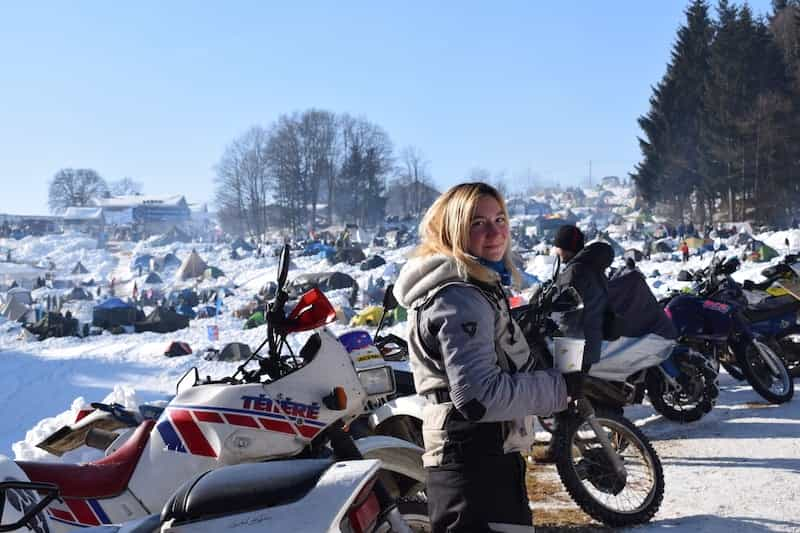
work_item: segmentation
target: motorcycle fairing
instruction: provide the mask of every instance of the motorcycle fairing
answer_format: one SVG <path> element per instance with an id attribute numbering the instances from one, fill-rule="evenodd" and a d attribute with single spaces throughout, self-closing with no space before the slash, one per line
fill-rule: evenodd
<path id="1" fill-rule="evenodd" d="M 600 379 L 620 382 L 625 381 L 627 377 L 638 371 L 658 365 L 663 361 L 668 358 L 675 344 L 674 340 L 664 338 L 654 334 L 649 334 L 639 338 L 621 337 L 614 341 L 603 341 L 600 360 L 591 367 L 589 375 Z"/>

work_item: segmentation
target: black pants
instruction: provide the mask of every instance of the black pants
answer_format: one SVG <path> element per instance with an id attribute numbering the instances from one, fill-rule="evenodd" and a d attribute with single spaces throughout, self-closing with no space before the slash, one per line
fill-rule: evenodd
<path id="1" fill-rule="evenodd" d="M 427 469 L 427 494 L 433 533 L 478 533 L 491 532 L 488 522 L 497 522 L 531 526 L 532 518 L 525 483 L 526 464 L 519 452 L 503 455 L 487 455 L 469 454 L 464 461 Z"/>

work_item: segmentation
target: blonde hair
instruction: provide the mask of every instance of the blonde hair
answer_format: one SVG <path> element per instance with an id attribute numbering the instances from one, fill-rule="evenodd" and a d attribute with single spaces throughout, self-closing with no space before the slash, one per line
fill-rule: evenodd
<path id="1" fill-rule="evenodd" d="M 494 271 L 482 265 L 477 258 L 468 252 L 471 224 L 479 199 L 484 196 L 490 196 L 497 201 L 507 221 L 509 217 L 504 197 L 495 188 L 485 183 L 463 183 L 452 187 L 438 197 L 427 211 L 420 224 L 419 231 L 421 242 L 411 255 L 418 257 L 441 254 L 454 258 L 457 264 L 459 273 L 465 278 L 469 277 L 485 283 L 491 283 L 497 280 Z M 516 285 L 520 285 L 520 274 L 511 261 L 511 242 L 509 237 L 503 256 L 504 263 Z"/>

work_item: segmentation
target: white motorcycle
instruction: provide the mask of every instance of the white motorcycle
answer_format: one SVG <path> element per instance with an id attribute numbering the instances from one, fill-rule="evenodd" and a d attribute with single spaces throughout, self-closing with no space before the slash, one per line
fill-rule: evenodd
<path id="1" fill-rule="evenodd" d="M 0 457 L 0 481 L 44 483 L 58 488 L 61 500 L 48 502 L 43 512 L 35 512 L 32 519 L 46 531 L 67 531 L 73 528 L 125 522 L 157 512 L 181 484 L 199 474 L 231 465 L 295 457 L 324 458 L 331 456 L 330 444 L 334 428 L 360 417 L 371 398 L 394 392 L 390 369 L 380 365 L 357 371 L 347 350 L 325 326 L 336 317 L 332 306 L 317 288 L 306 292 L 288 316 L 283 311 L 288 298 L 284 290 L 289 258 L 287 248 L 281 256 L 277 294 L 268 311 L 267 357 L 257 357 L 259 350 L 230 377 L 201 380 L 196 369 L 191 370 L 178 382 L 177 393 L 157 420 L 146 419 L 124 442 L 114 442 L 115 452 L 89 464 L 16 462 Z M 415 515 L 424 499 L 424 472 L 421 461 L 422 449 L 408 442 L 385 436 L 371 436 L 356 440 L 356 447 L 366 459 L 381 459 L 380 479 L 392 499 L 413 507 Z M 296 357 L 285 342 L 290 333 L 314 331 Z M 34 488 L 28 491 L 22 512 L 40 504 Z M 16 522 L 4 516 L 2 524 Z"/>

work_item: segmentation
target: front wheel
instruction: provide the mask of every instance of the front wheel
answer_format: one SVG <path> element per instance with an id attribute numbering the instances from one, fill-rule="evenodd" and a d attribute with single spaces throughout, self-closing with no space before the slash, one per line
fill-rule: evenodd
<path id="1" fill-rule="evenodd" d="M 615 474 L 606 453 L 587 421 L 574 413 L 559 418 L 559 423 L 554 434 L 556 462 L 559 475 L 570 496 L 584 511 L 598 521 L 613 527 L 631 526 L 648 522 L 659 509 L 664 493 L 664 477 L 660 459 L 648 439 L 635 425 L 620 414 L 605 408 L 596 408 L 595 418 L 608 437 L 612 447 L 622 460 L 626 471 L 626 477 L 622 480 Z"/>
<path id="2" fill-rule="evenodd" d="M 737 352 L 738 363 L 744 375 L 755 391 L 770 403 L 779 404 L 787 402 L 793 397 L 794 389 L 794 383 L 784 363 L 771 348 L 761 341 L 755 339 L 745 347 Z"/>
<path id="3" fill-rule="evenodd" d="M 398 510 L 413 533 L 429 533 L 433 531 L 432 525 L 429 516 L 427 502 L 418 497 L 413 499 L 402 499 L 398 501 L 397 506 Z"/>

